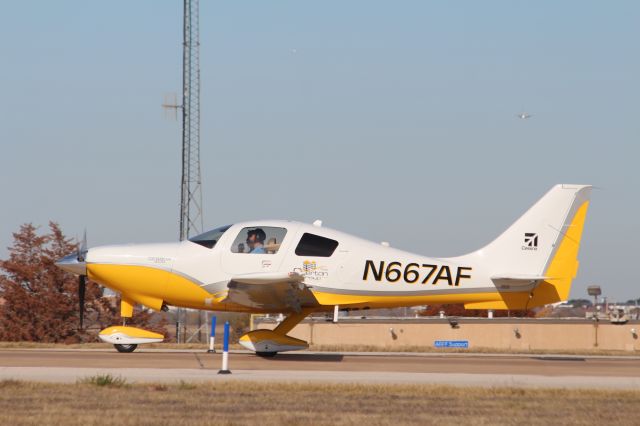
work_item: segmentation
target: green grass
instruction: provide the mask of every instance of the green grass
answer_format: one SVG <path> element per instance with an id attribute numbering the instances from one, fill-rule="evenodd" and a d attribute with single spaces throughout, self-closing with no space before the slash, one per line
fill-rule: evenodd
<path id="1" fill-rule="evenodd" d="M 122 387 L 127 386 L 126 379 L 119 376 L 113 376 L 110 374 L 105 374 L 101 375 L 99 374 L 92 376 L 83 378 L 78 380 L 78 384 L 92 385 L 96 386 L 105 387 Z"/>

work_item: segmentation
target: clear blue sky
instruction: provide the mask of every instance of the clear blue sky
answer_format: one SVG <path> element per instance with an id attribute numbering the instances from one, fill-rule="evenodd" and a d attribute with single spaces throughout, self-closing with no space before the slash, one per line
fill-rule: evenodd
<path id="1" fill-rule="evenodd" d="M 324 225 L 430 256 L 458 255 L 478 248 L 494 238 L 555 183 L 589 183 L 604 188 L 594 192 L 581 250 L 581 269 L 570 297 L 586 297 L 586 285 L 601 284 L 606 294 L 618 301 L 640 296 L 636 262 L 639 231 L 640 54 L 640 3 L 634 1 L 448 2 L 299 1 L 281 2 L 201 2 L 202 150 L 205 228 L 256 218 L 323 219 Z M 68 235 L 79 236 L 86 226 L 90 245 L 175 240 L 178 234 L 180 160 L 180 125 L 165 118 L 160 106 L 165 92 L 180 92 L 182 1 L 38 1 L 6 2 L 0 14 L 0 195 L 0 256 L 5 257 L 14 232 L 25 221 L 44 226 L 50 219 L 59 222 Z M 527 121 L 514 118 L 523 110 L 535 115 Z"/>

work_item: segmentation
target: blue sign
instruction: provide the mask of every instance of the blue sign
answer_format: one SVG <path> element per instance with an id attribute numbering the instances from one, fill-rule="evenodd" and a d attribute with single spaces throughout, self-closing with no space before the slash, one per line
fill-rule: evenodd
<path id="1" fill-rule="evenodd" d="M 467 349 L 469 346 L 469 342 L 466 340 L 436 340 L 433 345 L 437 348 L 462 348 Z"/>

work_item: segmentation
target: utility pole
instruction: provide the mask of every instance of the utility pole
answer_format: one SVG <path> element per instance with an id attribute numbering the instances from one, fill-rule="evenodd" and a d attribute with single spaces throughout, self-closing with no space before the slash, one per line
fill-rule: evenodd
<path id="1" fill-rule="evenodd" d="M 179 239 L 182 241 L 202 232 L 203 226 L 201 173 L 200 160 L 200 94 L 199 23 L 199 0 L 184 0 L 183 35 L 183 81 L 182 104 L 178 105 L 165 103 L 163 107 L 169 110 L 182 110 L 182 162 Z M 178 307 L 176 322 L 176 341 L 180 343 L 186 341 L 186 310 Z"/>

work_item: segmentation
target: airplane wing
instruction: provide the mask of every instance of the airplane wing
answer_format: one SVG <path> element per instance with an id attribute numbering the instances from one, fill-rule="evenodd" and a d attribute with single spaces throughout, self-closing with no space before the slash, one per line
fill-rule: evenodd
<path id="1" fill-rule="evenodd" d="M 290 311 L 299 312 L 306 307 L 320 306 L 313 294 L 303 282 L 305 277 L 297 273 L 259 273 L 240 275 L 232 278 L 228 284 L 228 294 L 224 301 L 256 309 L 278 312 L 286 312 Z"/>

